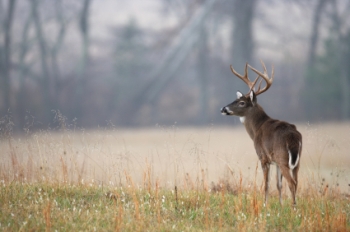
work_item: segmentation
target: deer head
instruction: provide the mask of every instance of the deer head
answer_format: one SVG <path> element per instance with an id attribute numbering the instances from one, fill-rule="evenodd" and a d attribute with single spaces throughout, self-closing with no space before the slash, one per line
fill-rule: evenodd
<path id="1" fill-rule="evenodd" d="M 245 95 L 238 91 L 237 94 L 237 98 L 235 101 L 221 109 L 221 113 L 224 115 L 233 115 L 243 117 L 254 107 L 257 106 L 257 95 L 258 95 L 268 90 L 272 84 L 274 76 L 274 69 L 272 68 L 271 78 L 268 76 L 265 64 L 261 61 L 264 71 L 263 73 L 259 72 L 259 71 L 252 67 L 247 63 L 245 67 L 245 71 L 244 75 L 241 75 L 233 69 L 232 65 L 230 66 L 232 73 L 242 80 L 242 81 L 246 83 L 249 88 L 249 92 Z M 258 75 L 254 81 L 251 81 L 248 76 L 248 67 Z M 263 78 L 260 81 L 258 89 L 255 93 L 254 89 L 255 85 L 260 77 Z M 262 80 L 266 81 L 266 85 L 262 90 L 261 88 Z"/>

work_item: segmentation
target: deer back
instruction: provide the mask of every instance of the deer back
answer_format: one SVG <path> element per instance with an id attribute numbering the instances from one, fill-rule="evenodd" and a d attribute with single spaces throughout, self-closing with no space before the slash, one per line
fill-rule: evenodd
<path id="1" fill-rule="evenodd" d="M 298 132 L 295 125 L 282 121 L 269 118 L 263 122 L 260 128 L 255 131 L 255 136 L 253 139 L 256 151 L 261 159 L 266 159 L 266 162 L 272 163 L 276 163 L 282 165 L 288 165 L 290 161 L 293 167 L 301 153 L 302 135 Z"/>

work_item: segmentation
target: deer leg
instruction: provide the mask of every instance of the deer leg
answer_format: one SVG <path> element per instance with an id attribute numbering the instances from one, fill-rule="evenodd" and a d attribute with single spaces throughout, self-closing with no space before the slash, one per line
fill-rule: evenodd
<path id="1" fill-rule="evenodd" d="M 290 170 L 289 168 L 285 166 L 281 166 L 280 169 L 283 176 L 287 180 L 290 191 L 291 191 L 292 197 L 293 206 L 297 205 L 296 204 L 295 193 L 296 195 L 296 182 L 291 175 Z"/>
<path id="2" fill-rule="evenodd" d="M 265 192 L 265 201 L 264 206 L 268 205 L 267 204 L 268 197 L 269 181 L 269 175 L 270 165 L 267 163 L 263 164 L 262 162 L 262 167 L 264 176 Z"/>
<path id="3" fill-rule="evenodd" d="M 279 201 L 282 206 L 282 193 L 281 195 L 282 187 L 282 177 L 283 177 L 280 169 L 278 165 L 276 165 L 276 170 L 277 176 L 276 174 L 277 179 L 276 177 L 277 181 L 276 180 L 277 184 L 277 188 L 279 192 Z"/>
<path id="4" fill-rule="evenodd" d="M 298 165 L 292 170 L 293 178 L 295 181 L 295 192 L 296 194 L 298 183 L 298 177 L 299 165 Z"/>

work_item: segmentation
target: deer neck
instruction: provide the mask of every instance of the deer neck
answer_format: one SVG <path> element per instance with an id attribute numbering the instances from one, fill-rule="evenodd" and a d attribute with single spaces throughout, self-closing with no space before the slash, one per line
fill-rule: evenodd
<path id="1" fill-rule="evenodd" d="M 245 127 L 247 132 L 253 141 L 257 132 L 264 122 L 268 120 L 270 118 L 269 117 L 265 112 L 261 106 L 257 104 L 257 105 L 252 108 L 248 111 L 246 115 L 240 119 L 242 123 L 243 123 Z"/>

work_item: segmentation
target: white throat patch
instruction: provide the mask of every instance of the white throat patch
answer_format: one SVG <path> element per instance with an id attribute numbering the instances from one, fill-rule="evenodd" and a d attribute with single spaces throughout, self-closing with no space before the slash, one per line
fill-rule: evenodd
<path id="1" fill-rule="evenodd" d="M 244 115 L 243 117 L 240 117 L 240 121 L 243 125 L 245 121 L 245 119 Z"/>

